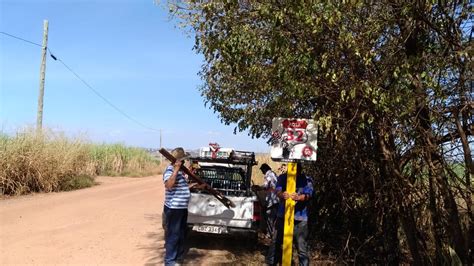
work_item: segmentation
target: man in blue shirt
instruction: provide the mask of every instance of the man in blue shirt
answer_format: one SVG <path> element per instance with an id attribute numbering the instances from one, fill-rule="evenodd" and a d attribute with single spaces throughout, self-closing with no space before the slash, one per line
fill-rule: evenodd
<path id="1" fill-rule="evenodd" d="M 302 173 L 302 167 L 298 162 L 297 166 L 296 181 L 296 191 L 290 194 L 286 191 L 287 179 L 287 174 L 283 174 L 278 177 L 278 181 L 276 187 L 277 195 L 280 199 L 279 209 L 277 215 L 277 219 L 276 228 L 277 232 L 276 237 L 275 254 L 273 264 L 276 265 L 279 261 L 281 264 L 282 254 L 282 250 L 284 227 L 285 205 L 285 200 L 293 200 L 296 202 L 295 207 L 294 221 L 293 242 L 296 246 L 298 251 L 299 265 L 309 265 L 309 261 L 307 241 L 308 233 L 308 206 L 313 194 L 313 183 L 311 178 Z"/>
<path id="2" fill-rule="evenodd" d="M 176 261 L 184 252 L 184 245 L 185 233 L 187 228 L 188 204 L 190 196 L 190 191 L 184 173 L 180 170 L 183 163 L 187 156 L 183 148 L 179 147 L 171 151 L 171 154 L 176 158 L 176 162 L 168 166 L 164 172 L 163 177 L 165 188 L 164 216 L 165 218 L 165 265 L 175 265 Z"/>

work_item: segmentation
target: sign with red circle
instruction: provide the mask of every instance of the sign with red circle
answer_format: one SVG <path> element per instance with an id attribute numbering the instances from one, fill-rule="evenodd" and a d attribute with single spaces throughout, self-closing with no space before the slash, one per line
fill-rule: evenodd
<path id="1" fill-rule="evenodd" d="M 302 153 L 304 157 L 311 157 L 313 153 L 313 151 L 311 147 L 307 146 L 303 148 Z"/>
<path id="2" fill-rule="evenodd" d="M 272 121 L 272 133 L 270 141 L 272 146 L 271 153 L 271 159 L 278 161 L 293 161 L 304 160 L 315 161 L 317 152 L 317 124 L 312 119 L 290 118 L 274 118 Z"/>

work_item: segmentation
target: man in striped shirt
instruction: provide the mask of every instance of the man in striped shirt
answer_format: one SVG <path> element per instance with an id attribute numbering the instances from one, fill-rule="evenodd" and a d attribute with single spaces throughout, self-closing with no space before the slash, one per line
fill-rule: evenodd
<path id="1" fill-rule="evenodd" d="M 181 170 L 184 161 L 188 156 L 180 146 L 171 151 L 171 154 L 176 158 L 176 162 L 168 166 L 163 174 L 163 178 L 165 186 L 165 200 L 164 204 L 165 228 L 165 265 L 175 265 L 178 258 L 184 254 L 184 245 L 185 233 L 187 228 L 188 204 L 190 196 L 190 191 L 184 174 Z"/>

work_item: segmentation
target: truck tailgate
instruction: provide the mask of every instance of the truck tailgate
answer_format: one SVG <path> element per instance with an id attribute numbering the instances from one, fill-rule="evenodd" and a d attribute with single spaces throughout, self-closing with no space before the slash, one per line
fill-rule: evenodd
<path id="1" fill-rule="evenodd" d="M 188 207 L 188 224 L 197 224 L 220 225 L 239 228 L 252 228 L 254 202 L 258 199 L 254 196 L 243 197 L 229 196 L 227 198 L 231 200 L 237 206 L 234 208 L 227 208 L 218 200 L 213 196 L 208 194 L 192 193 Z"/>

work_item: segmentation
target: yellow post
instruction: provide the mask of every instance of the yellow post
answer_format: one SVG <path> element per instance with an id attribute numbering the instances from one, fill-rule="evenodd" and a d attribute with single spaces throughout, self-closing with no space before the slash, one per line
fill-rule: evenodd
<path id="1" fill-rule="evenodd" d="M 292 259 L 292 244 L 293 240 L 294 218 L 294 213 L 295 203 L 292 199 L 288 199 L 285 203 L 284 231 L 283 247 L 282 258 L 282 266 L 290 266 Z M 286 191 L 290 194 L 295 192 L 296 188 L 296 183 L 297 163 L 289 163 L 287 169 L 287 180 Z"/>

